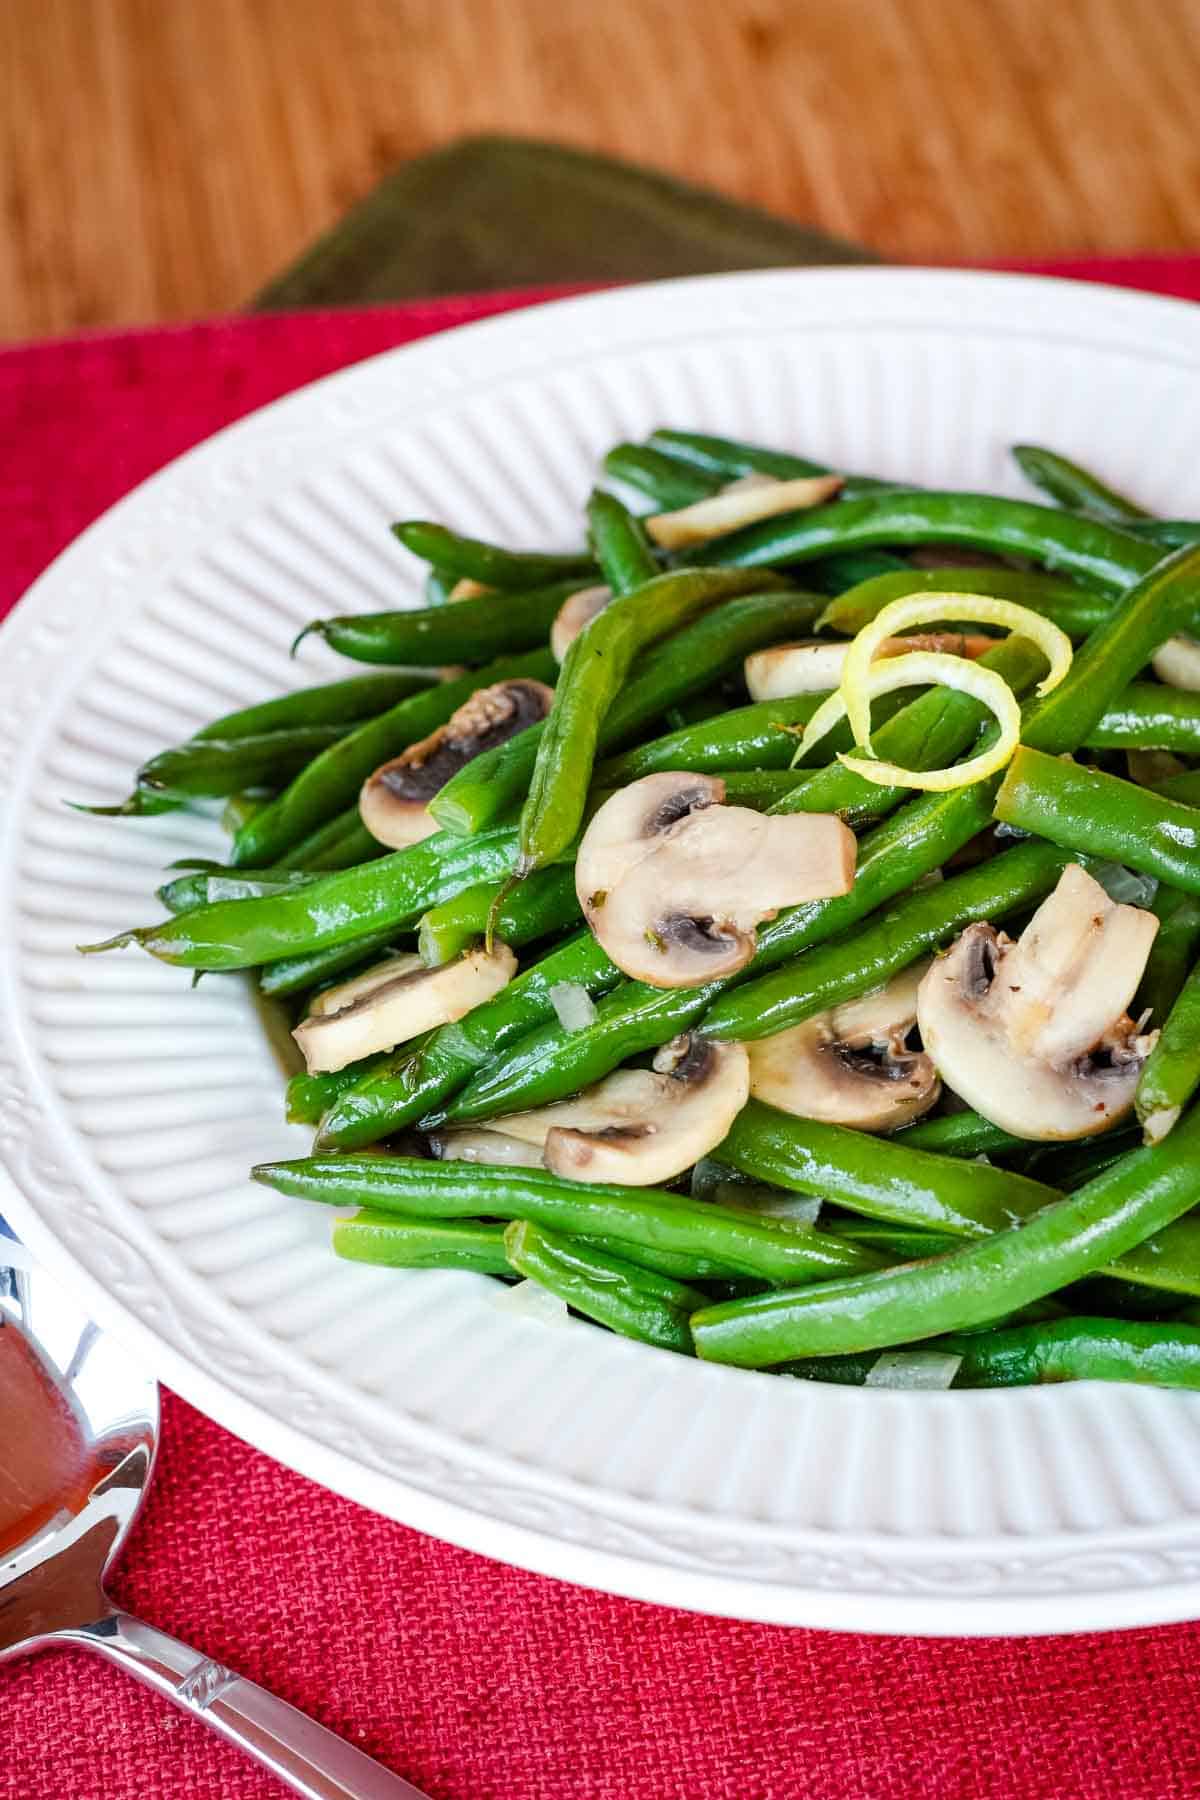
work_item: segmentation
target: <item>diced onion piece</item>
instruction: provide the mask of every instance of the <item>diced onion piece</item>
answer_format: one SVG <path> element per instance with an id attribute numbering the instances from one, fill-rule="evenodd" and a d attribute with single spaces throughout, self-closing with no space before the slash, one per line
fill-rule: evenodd
<path id="1" fill-rule="evenodd" d="M 586 988 L 577 982 L 561 981 L 552 985 L 548 991 L 551 1002 L 560 1024 L 565 1032 L 572 1033 L 584 1030 L 592 1024 L 596 1016 L 596 1008 Z"/>
<path id="2" fill-rule="evenodd" d="M 869 666 L 858 690 L 869 712 L 869 702 L 882 694 L 909 686 L 944 685 L 969 694 L 993 711 L 1000 728 L 996 744 L 972 758 L 939 771 L 910 771 L 888 761 L 842 754 L 839 759 L 847 769 L 878 785 L 909 787 L 929 791 L 946 791 L 978 781 L 1006 766 L 1018 746 L 1021 723 L 1020 707 L 1010 688 L 998 674 L 966 659 L 922 651 Z M 849 711 L 842 692 L 832 695 L 815 713 L 805 729 L 795 761 L 799 761 Z"/>
<path id="3" fill-rule="evenodd" d="M 1168 639 L 1155 654 L 1152 660 L 1152 667 L 1160 682 L 1178 689 L 1193 692 L 1200 691 L 1200 643 L 1193 637 L 1181 634 Z"/>
<path id="4" fill-rule="evenodd" d="M 1118 862 L 1105 862 L 1090 866 L 1089 871 L 1112 901 L 1148 909 L 1153 903 L 1159 884 L 1156 878 L 1133 871 Z"/>
<path id="5" fill-rule="evenodd" d="M 707 541 L 777 514 L 817 506 L 832 498 L 842 486 L 843 476 L 833 474 L 740 487 L 734 491 L 725 491 L 681 509 L 651 516 L 644 521 L 650 539 L 663 548 L 675 550 Z"/>
<path id="6" fill-rule="evenodd" d="M 879 1356 L 866 1375 L 863 1386 L 896 1390 L 944 1390 L 950 1388 L 963 1360 L 961 1355 L 927 1350 L 886 1352 Z"/>
<path id="7" fill-rule="evenodd" d="M 446 598 L 448 602 L 453 602 L 482 597 L 494 590 L 470 577 L 461 577 L 447 593 Z"/>
<path id="8" fill-rule="evenodd" d="M 491 1301 L 495 1308 L 541 1324 L 558 1327 L 568 1323 L 569 1310 L 566 1302 L 531 1279 L 524 1279 L 510 1287 L 501 1289 Z"/>
<path id="9" fill-rule="evenodd" d="M 841 689 L 847 700 L 847 710 L 855 742 L 861 747 L 868 747 L 870 734 L 869 696 L 863 688 L 864 676 L 887 638 L 916 626 L 946 619 L 1001 626 L 1032 641 L 1045 654 L 1050 669 L 1035 691 L 1040 696 L 1049 693 L 1062 681 L 1071 663 L 1073 651 L 1070 639 L 1057 625 L 1026 607 L 1011 602 L 980 595 L 949 593 L 924 593 L 904 597 L 885 606 L 853 639 L 842 672 Z"/>

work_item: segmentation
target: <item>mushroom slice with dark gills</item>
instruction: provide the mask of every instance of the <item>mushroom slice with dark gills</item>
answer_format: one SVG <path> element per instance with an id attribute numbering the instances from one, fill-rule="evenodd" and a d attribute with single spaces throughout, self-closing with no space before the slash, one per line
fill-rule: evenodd
<path id="1" fill-rule="evenodd" d="M 949 1088 L 1000 1128 L 1027 1139 L 1066 1141 L 1102 1132 L 1131 1110 L 1140 1070 L 1159 1033 L 1142 1034 L 1127 1013 L 1159 925 L 1153 914 L 1135 906 L 1113 903 L 1100 885 L 1078 865 L 1071 864 L 1015 942 L 988 924 L 972 924 L 927 972 L 918 991 L 918 1022 L 925 1048 Z"/>
<path id="2" fill-rule="evenodd" d="M 440 967 L 428 968 L 415 956 L 394 957 L 352 980 L 325 991 L 292 1035 L 303 1052 L 309 1073 L 334 1072 L 362 1058 L 393 1047 L 435 1027 L 460 1019 L 476 1006 L 494 997 L 511 980 L 518 964 L 509 946 L 497 942 L 490 953 L 478 948 Z"/>
<path id="3" fill-rule="evenodd" d="M 576 889 L 585 915 L 599 943 L 623 972 L 659 988 L 691 987 L 735 972 L 749 962 L 756 948 L 755 927 L 785 906 L 847 893 L 853 882 L 856 846 L 852 831 L 833 814 L 762 815 L 747 808 L 724 805 L 724 784 L 717 776 L 663 771 L 630 784 L 602 804 L 583 836 L 576 864 Z"/>
<path id="4" fill-rule="evenodd" d="M 494 1131 L 541 1147 L 545 1166 L 559 1175 L 586 1182 L 612 1182 L 628 1185 L 655 1185 L 673 1179 L 721 1143 L 749 1096 L 749 1063 L 745 1047 L 737 1043 L 718 1043 L 687 1035 L 664 1046 L 655 1056 L 652 1069 L 620 1069 L 573 1099 L 490 1121 Z"/>
<path id="5" fill-rule="evenodd" d="M 545 718 L 553 702 L 553 692 L 546 684 L 532 679 L 515 678 L 478 690 L 436 731 L 373 771 L 360 792 L 359 809 L 364 826 L 378 841 L 396 849 L 405 848 L 433 834 L 438 828 L 428 811 L 428 802 L 470 760 Z"/>
<path id="6" fill-rule="evenodd" d="M 752 1096 L 795 1115 L 874 1132 L 893 1132 L 929 1111 L 940 1095 L 941 1084 L 930 1056 L 905 1046 L 916 1020 L 918 986 L 930 964 L 924 960 L 899 974 L 886 987 L 748 1045 Z"/>

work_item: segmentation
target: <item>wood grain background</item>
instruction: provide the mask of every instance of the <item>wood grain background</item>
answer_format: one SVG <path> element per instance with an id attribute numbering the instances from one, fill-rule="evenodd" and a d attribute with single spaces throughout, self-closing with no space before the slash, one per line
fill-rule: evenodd
<path id="1" fill-rule="evenodd" d="M 1192 249 L 1200 246 L 1200 0 L 745 0 L 0 0 L 0 336 L 13 339 L 107 323 L 179 318 L 235 308 L 398 161 L 465 132 L 518 131 L 637 158 L 869 243 L 889 257 L 962 260 L 1038 254 Z"/>

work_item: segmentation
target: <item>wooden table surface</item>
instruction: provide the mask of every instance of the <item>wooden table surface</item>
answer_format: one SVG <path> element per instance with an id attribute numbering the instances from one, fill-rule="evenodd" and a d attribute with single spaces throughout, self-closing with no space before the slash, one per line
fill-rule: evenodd
<path id="1" fill-rule="evenodd" d="M 751 0 L 0 0 L 0 337 L 12 340 L 85 326 L 186 317 L 236 308 L 397 162 L 466 132 L 515 131 L 636 158 L 871 244 L 890 258 L 963 260 L 1042 254 L 1196 249 L 1200 244 L 1200 0 Z"/>

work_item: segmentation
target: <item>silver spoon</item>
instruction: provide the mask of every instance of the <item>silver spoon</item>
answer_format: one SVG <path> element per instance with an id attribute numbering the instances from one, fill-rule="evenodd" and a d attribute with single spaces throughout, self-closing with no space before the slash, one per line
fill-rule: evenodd
<path id="1" fill-rule="evenodd" d="M 288 1704 L 166 1634 L 116 1608 L 104 1593 L 104 1579 L 134 1523 L 153 1471 L 159 1425 L 158 1389 L 15 1242 L 0 1234 L 0 1626 L 0 1662 L 43 1649 L 80 1646 L 97 1652 L 208 1724 L 309 1800 L 428 1800 L 418 1790 Z"/>

